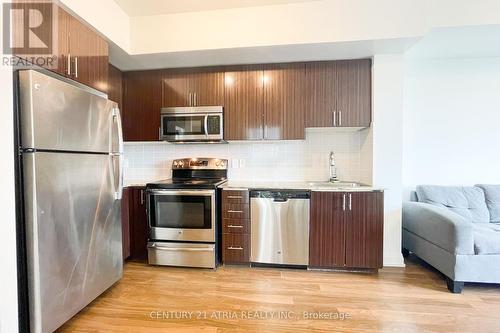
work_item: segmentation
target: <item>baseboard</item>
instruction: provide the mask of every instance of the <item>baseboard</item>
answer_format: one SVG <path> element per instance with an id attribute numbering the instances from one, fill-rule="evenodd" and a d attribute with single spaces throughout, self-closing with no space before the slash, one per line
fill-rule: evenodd
<path id="1" fill-rule="evenodd" d="M 403 268 L 406 266 L 404 262 L 404 258 L 403 258 L 402 254 L 398 256 L 386 257 L 384 259 L 384 264 L 383 262 L 384 267 L 398 267 Z"/>

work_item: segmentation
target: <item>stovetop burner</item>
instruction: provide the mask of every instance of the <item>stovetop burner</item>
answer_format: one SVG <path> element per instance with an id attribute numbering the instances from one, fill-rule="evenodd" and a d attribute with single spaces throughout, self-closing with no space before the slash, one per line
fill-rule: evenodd
<path id="1" fill-rule="evenodd" d="M 155 189 L 208 189 L 215 188 L 227 181 L 227 160 L 223 159 L 205 158 L 187 158 L 174 160 L 172 164 L 172 178 L 146 184 L 148 188 Z"/>
<path id="2" fill-rule="evenodd" d="M 147 188 L 166 189 L 174 189 L 195 188 L 206 189 L 215 188 L 227 181 L 228 180 L 224 178 L 208 179 L 197 179 L 181 178 L 176 179 L 167 179 L 147 184 Z"/>

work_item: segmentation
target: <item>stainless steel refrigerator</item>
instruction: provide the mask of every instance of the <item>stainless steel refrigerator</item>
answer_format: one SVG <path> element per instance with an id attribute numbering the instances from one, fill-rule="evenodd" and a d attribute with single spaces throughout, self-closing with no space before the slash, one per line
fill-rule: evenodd
<path id="1" fill-rule="evenodd" d="M 25 70 L 19 72 L 19 122 L 25 233 L 30 328 L 33 333 L 54 331 L 122 277 L 123 266 L 122 257 L 121 211 L 122 175 L 122 133 L 120 115 L 117 104 L 107 99 L 106 95 L 85 86 L 43 71 Z"/>

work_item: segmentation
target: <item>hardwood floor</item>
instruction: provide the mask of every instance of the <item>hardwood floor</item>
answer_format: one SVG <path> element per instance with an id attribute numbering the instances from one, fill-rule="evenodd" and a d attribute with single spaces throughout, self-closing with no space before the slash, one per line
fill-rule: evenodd
<path id="1" fill-rule="evenodd" d="M 222 267 L 215 271 L 207 270 L 155 267 L 140 263 L 126 263 L 123 279 L 61 328 L 58 332 L 257 332 L 479 332 L 498 332 L 500 328 L 500 285 L 467 284 L 462 295 L 450 294 L 441 275 L 411 255 L 405 268 L 387 268 L 380 270 L 378 275 L 277 269 L 234 267 Z M 347 319 L 308 319 L 303 317 L 303 311 L 349 314 Z M 264 316 L 278 315 L 279 310 L 282 318 L 264 319 Z M 171 315 L 185 318 L 166 318 Z"/>

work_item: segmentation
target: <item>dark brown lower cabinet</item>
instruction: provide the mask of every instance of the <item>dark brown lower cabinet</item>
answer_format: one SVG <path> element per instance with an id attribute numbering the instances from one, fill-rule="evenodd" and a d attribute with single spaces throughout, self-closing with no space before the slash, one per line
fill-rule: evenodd
<path id="1" fill-rule="evenodd" d="M 311 192 L 311 204 L 309 266 L 319 268 L 354 268 L 377 269 L 383 266 L 383 192 Z"/>
<path id="2" fill-rule="evenodd" d="M 222 238 L 223 256 L 223 262 L 226 264 L 248 264 L 250 259 L 250 243 L 249 245 L 250 238 L 248 234 L 224 233 Z"/>
<path id="3" fill-rule="evenodd" d="M 224 264 L 249 264 L 250 260 L 250 234 L 251 230 L 250 219 L 249 191 L 231 190 L 222 190 L 222 260 Z"/>
<path id="4" fill-rule="evenodd" d="M 124 258 L 129 258 L 135 260 L 147 260 L 147 252 L 148 230 L 146 209 L 145 196 L 145 187 L 137 186 L 133 186 L 124 188 L 124 194 L 122 200 L 122 232 L 124 233 L 126 228 L 129 230 L 128 239 L 126 234 L 123 239 L 124 247 L 128 240 L 129 249 L 124 248 Z M 126 252 L 130 255 L 125 256 Z"/>

